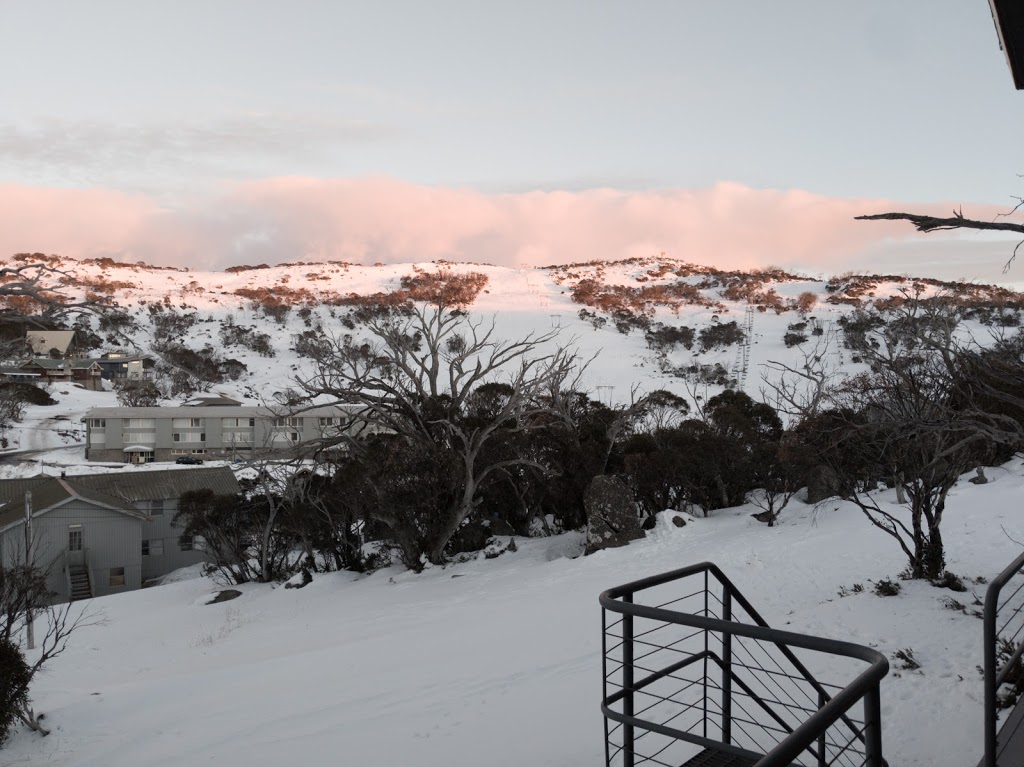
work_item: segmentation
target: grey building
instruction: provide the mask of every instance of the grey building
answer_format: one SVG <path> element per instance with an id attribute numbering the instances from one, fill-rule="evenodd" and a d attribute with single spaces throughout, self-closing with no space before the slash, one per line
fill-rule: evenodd
<path id="1" fill-rule="evenodd" d="M 169 407 L 116 407 L 98 408 L 88 411 L 84 418 L 87 433 L 86 460 L 111 462 L 146 463 L 157 461 L 172 461 L 185 456 L 222 459 L 247 458 L 255 451 L 275 451 L 290 450 L 317 439 L 337 436 L 347 421 L 346 411 L 336 406 L 315 408 L 293 415 L 283 414 L 269 407 L 253 406 L 211 405 L 202 407 L 189 406 Z"/>
<path id="2" fill-rule="evenodd" d="M 44 476 L 0 482 L 0 565 L 7 567 L 24 562 L 25 540 L 26 491 L 31 493 L 33 555 L 34 564 L 47 570 L 49 586 L 57 601 L 107 595 L 140 588 L 143 583 L 185 566 L 207 561 L 205 553 L 192 542 L 180 542 L 180 530 L 172 524 L 180 496 L 188 490 L 209 489 L 219 494 L 239 493 L 239 485 L 228 468 L 157 470 L 56 478 Z"/>

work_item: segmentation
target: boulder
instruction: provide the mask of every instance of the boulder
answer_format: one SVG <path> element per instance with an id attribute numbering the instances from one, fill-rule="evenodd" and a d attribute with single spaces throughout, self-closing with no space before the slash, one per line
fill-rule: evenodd
<path id="1" fill-rule="evenodd" d="M 807 496 L 807 504 L 814 504 L 839 494 L 840 484 L 840 479 L 838 475 L 832 468 L 825 465 L 817 465 L 811 471 L 808 479 Z"/>
<path id="2" fill-rule="evenodd" d="M 628 486 L 619 477 L 600 475 L 593 478 L 585 493 L 584 502 L 588 520 L 585 552 L 589 554 L 599 550 L 621 546 L 644 535 L 636 503 Z"/>
<path id="3" fill-rule="evenodd" d="M 969 479 L 967 481 L 973 484 L 980 485 L 987 484 L 989 481 L 984 472 L 984 468 L 981 466 L 976 467 L 976 476 Z"/>

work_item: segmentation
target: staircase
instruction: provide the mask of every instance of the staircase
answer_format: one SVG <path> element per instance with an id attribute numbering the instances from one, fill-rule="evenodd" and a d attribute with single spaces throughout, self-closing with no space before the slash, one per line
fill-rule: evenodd
<path id="1" fill-rule="evenodd" d="M 88 570 L 84 565 L 78 565 L 69 567 L 70 587 L 70 601 L 73 602 L 86 599 L 91 599 L 93 595 Z"/>
<path id="2" fill-rule="evenodd" d="M 888 660 L 875 650 L 849 643 L 772 629 L 715 564 L 703 563 L 613 588 L 601 595 L 604 631 L 603 646 L 605 745 L 605 767 L 768 767 L 844 765 L 848 767 L 883 767 L 879 683 L 888 671 Z M 829 675 L 829 681 L 821 681 L 808 667 Z"/>

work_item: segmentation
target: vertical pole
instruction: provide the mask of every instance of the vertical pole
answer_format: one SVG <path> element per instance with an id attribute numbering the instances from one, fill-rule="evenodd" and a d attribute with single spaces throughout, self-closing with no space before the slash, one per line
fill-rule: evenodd
<path id="1" fill-rule="evenodd" d="M 709 631 L 705 628 L 704 633 L 703 681 L 703 694 L 702 701 L 703 723 L 702 733 L 705 740 L 708 736 L 708 714 L 707 710 L 708 688 L 708 658 L 710 638 Z M 704 618 L 709 617 L 708 591 L 709 582 L 707 569 L 704 572 Z"/>
<path id="2" fill-rule="evenodd" d="M 722 734 L 722 741 L 727 744 L 731 744 L 731 706 L 732 670 L 731 666 L 732 658 L 732 633 L 724 633 L 722 640 L 722 664 L 723 668 L 722 691 L 722 709 L 723 713 Z M 732 607 L 732 597 L 728 587 L 723 587 L 723 620 L 732 621 L 731 611 Z"/>
<path id="3" fill-rule="evenodd" d="M 628 609 L 623 613 L 622 628 L 623 635 L 622 650 L 623 669 L 622 683 L 624 692 L 623 703 L 623 715 L 631 718 L 634 714 L 634 695 L 633 691 L 634 677 L 633 662 L 634 658 L 633 633 L 633 615 Z M 626 722 L 623 726 L 623 767 L 634 767 L 634 729 L 632 723 Z M 623 602 L 627 604 L 633 604 L 633 594 L 628 594 L 623 597 Z"/>
<path id="4" fill-rule="evenodd" d="M 997 727 L 996 696 L 997 692 L 996 677 L 997 670 L 996 649 L 997 638 L 996 633 L 996 621 L 998 610 L 998 589 L 990 585 L 987 591 L 983 615 L 984 699 L 984 767 L 996 767 Z"/>
<path id="5" fill-rule="evenodd" d="M 31 571 L 34 567 L 34 559 L 32 551 L 32 496 L 31 491 L 25 491 L 25 552 L 26 578 L 31 577 Z M 31 603 L 27 606 L 26 615 L 26 630 L 27 648 L 31 650 L 35 648 L 34 623 L 33 610 Z"/>
<path id="6" fill-rule="evenodd" d="M 826 759 L 827 755 L 826 742 L 827 727 L 821 734 L 818 739 L 818 757 L 817 761 L 818 767 L 826 767 Z M 818 697 L 818 710 L 820 711 L 824 706 L 826 702 L 824 693 L 819 692 Z"/>
<path id="7" fill-rule="evenodd" d="M 865 767 L 883 767 L 884 763 L 882 757 L 881 718 L 880 693 L 876 682 L 867 692 L 864 699 L 865 721 Z"/>
<path id="8" fill-rule="evenodd" d="M 608 697 L 608 672 L 607 668 L 608 664 L 607 643 L 607 612 L 603 607 L 601 611 L 602 621 L 602 665 L 602 701 L 606 701 Z M 603 716 L 605 760 L 605 767 L 611 767 L 610 758 L 609 725 L 607 716 Z"/>

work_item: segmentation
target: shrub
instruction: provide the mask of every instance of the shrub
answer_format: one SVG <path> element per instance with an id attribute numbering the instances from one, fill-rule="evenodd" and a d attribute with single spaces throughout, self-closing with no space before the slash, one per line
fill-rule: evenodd
<path id="1" fill-rule="evenodd" d="M 897 596 L 900 592 L 902 588 L 901 584 L 888 578 L 877 581 L 874 591 L 879 597 L 886 597 Z"/>
<path id="2" fill-rule="evenodd" d="M 706 351 L 721 346 L 727 346 L 744 341 L 745 335 L 739 327 L 736 321 L 725 323 L 716 324 L 703 329 L 699 332 L 699 339 L 703 350 Z"/>
<path id="3" fill-rule="evenodd" d="M 21 382 L 5 382 L 0 385 L 0 398 L 14 398 L 23 403 L 40 406 L 47 406 L 57 404 L 47 391 L 33 384 Z"/>
<path id="4" fill-rule="evenodd" d="M 783 338 L 786 347 L 791 347 L 796 346 L 805 342 L 808 340 L 808 336 L 804 333 L 792 332 L 787 332 Z"/>
<path id="5" fill-rule="evenodd" d="M 5 741 L 28 704 L 28 688 L 31 677 L 31 671 L 19 647 L 8 639 L 0 638 L 0 745 Z"/>
<path id="6" fill-rule="evenodd" d="M 932 581 L 932 585 L 939 588 L 946 588 L 955 592 L 964 592 L 968 590 L 960 577 L 950 571 L 946 570 L 939 579 Z"/>
<path id="7" fill-rule="evenodd" d="M 893 655 L 894 659 L 900 661 L 899 669 L 911 671 L 920 669 L 921 665 L 919 661 L 915 657 L 913 649 L 908 647 L 903 649 L 897 650 Z"/>
<path id="8" fill-rule="evenodd" d="M 124 407 L 151 407 L 157 405 L 160 397 L 159 389 L 153 381 L 149 380 L 116 379 L 113 384 L 116 391 L 118 404 Z"/>

